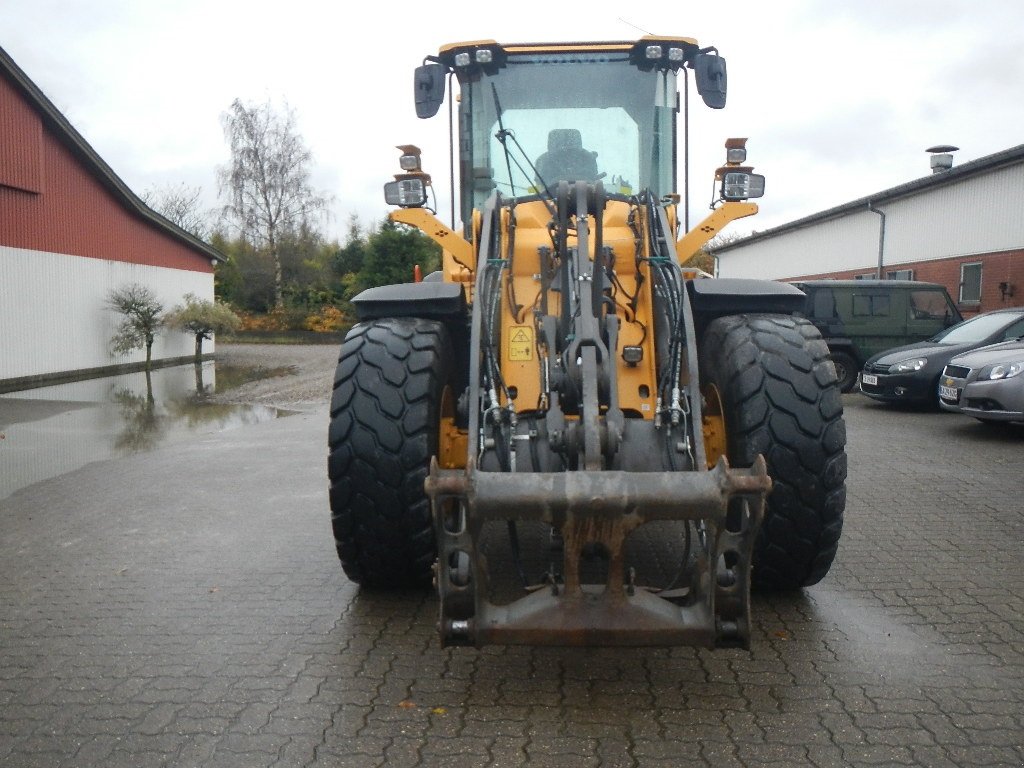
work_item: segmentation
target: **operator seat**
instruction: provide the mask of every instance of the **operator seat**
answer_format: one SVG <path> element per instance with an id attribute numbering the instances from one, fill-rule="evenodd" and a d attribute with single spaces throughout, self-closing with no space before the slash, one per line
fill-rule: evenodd
<path id="1" fill-rule="evenodd" d="M 542 183 L 550 186 L 561 180 L 595 182 L 599 176 L 596 159 L 597 153 L 583 149 L 581 135 L 578 129 L 551 129 L 548 138 L 548 150 L 537 158 L 536 169 L 538 176 L 538 184 Z"/>

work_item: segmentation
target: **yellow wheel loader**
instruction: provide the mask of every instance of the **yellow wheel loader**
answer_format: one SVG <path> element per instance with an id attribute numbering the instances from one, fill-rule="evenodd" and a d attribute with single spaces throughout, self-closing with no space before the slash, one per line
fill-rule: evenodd
<path id="1" fill-rule="evenodd" d="M 796 315 L 805 297 L 793 286 L 766 281 L 709 278 L 680 266 L 727 223 L 755 212 L 765 181 L 746 164 L 745 139 L 728 140 L 709 217 L 683 234 L 677 182 L 677 121 L 688 114 L 690 76 L 707 107 L 722 108 L 726 98 L 726 66 L 718 51 L 686 38 L 648 36 L 638 41 L 505 45 L 483 40 L 445 46 L 414 71 L 414 96 L 418 117 L 434 117 L 449 94 L 453 178 L 459 178 L 462 228 L 442 223 L 428 205 L 431 182 L 415 145 L 401 145 L 400 172 L 384 189 L 393 220 L 417 227 L 443 248 L 442 268 L 420 281 L 369 289 L 354 299 L 359 321 L 343 342 L 334 383 L 329 436 L 330 501 L 336 546 L 346 575 L 366 588 L 403 588 L 434 583 L 439 594 L 441 644 L 676 645 L 748 647 L 751 588 L 794 590 L 824 577 L 837 550 L 845 501 L 845 429 L 835 371 L 816 328 Z"/>

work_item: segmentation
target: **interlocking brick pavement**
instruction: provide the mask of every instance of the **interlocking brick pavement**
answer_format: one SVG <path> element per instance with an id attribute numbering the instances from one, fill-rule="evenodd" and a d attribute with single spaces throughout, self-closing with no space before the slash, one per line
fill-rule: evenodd
<path id="1" fill-rule="evenodd" d="M 438 649 L 434 597 L 420 593 L 363 594 L 343 578 L 329 534 L 325 474 L 326 414 L 321 410 L 100 464 L 25 489 L 0 503 L 0 764 L 7 766 L 450 766 L 878 766 L 1018 766 L 1024 763 L 1024 430 L 990 429 L 960 416 L 893 410 L 846 395 L 850 474 L 846 528 L 835 567 L 823 583 L 798 595 L 756 597 L 753 650 L 516 648 Z"/>

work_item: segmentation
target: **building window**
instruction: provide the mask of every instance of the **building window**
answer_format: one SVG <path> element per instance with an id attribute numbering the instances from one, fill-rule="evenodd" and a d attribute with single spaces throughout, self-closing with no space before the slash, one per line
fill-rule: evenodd
<path id="1" fill-rule="evenodd" d="M 961 265 L 961 274 L 959 290 L 959 303 L 973 304 L 980 303 L 981 297 L 982 269 L 982 263 L 977 262 L 973 263 L 966 263 Z"/>
<path id="2" fill-rule="evenodd" d="M 858 280 L 867 279 L 876 279 L 876 273 L 870 272 L 871 273 L 866 273 L 855 275 L 854 279 Z"/>
<path id="3" fill-rule="evenodd" d="M 887 271 L 886 275 L 888 279 L 901 280 L 914 280 L 914 271 L 911 269 L 900 269 L 900 270 Z"/>

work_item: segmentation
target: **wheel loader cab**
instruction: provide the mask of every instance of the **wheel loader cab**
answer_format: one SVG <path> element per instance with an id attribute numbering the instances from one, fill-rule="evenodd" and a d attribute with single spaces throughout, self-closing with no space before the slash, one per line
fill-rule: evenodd
<path id="1" fill-rule="evenodd" d="M 443 247 L 441 280 L 368 289 L 353 300 L 360 321 L 345 338 L 336 374 L 329 435 L 332 520 L 339 557 L 350 578 L 372 588 L 434 584 L 438 591 L 442 644 L 749 645 L 751 585 L 792 590 L 821 580 L 836 553 L 845 496 L 845 436 L 834 370 L 817 330 L 794 315 L 805 296 L 793 286 L 754 280 L 695 280 L 681 265 L 729 221 L 755 213 L 765 180 L 746 165 L 745 139 L 729 139 L 711 213 L 689 233 L 680 233 L 676 135 L 681 80 L 693 72 L 698 92 L 712 109 L 725 105 L 725 60 L 688 38 L 648 37 L 632 42 L 503 45 L 482 41 L 445 46 L 415 73 L 417 115 L 431 118 L 444 100 L 446 81 L 458 81 L 458 134 L 452 138 L 460 189 L 461 233 L 425 208 L 431 182 L 415 145 L 401 145 L 401 172 L 384 189 L 395 221 L 415 226 Z M 509 597 L 492 565 L 505 559 L 518 583 Z M 652 557 L 651 542 L 667 549 Z"/>
<path id="2" fill-rule="evenodd" d="M 463 222 L 472 222 L 472 210 L 481 210 L 494 190 L 510 198 L 539 193 L 561 180 L 594 182 L 599 178 L 615 179 L 617 188 L 652 190 L 658 196 L 675 191 L 675 130 L 678 71 L 699 52 L 694 40 L 681 39 L 646 45 L 622 43 L 590 46 L 500 46 L 495 43 L 463 44 L 442 48 L 438 58 L 449 63 L 460 86 L 458 156 Z M 647 49 L 660 48 L 659 59 L 647 58 Z M 480 64 L 480 55 L 491 60 Z"/>

